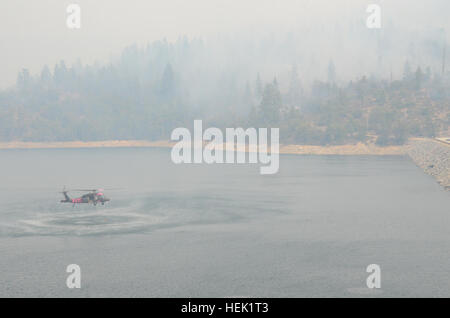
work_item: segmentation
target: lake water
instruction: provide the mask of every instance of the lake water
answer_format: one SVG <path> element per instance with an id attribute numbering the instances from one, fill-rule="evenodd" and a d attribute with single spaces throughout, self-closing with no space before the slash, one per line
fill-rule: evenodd
<path id="1" fill-rule="evenodd" d="M 123 149 L 0 150 L 0 297 L 217 297 L 247 296 L 260 297 L 376 297 L 433 296 L 450 297 L 450 195 L 406 157 L 320 156 L 283 155 L 280 159 L 280 172 L 275 175 L 259 175 L 259 165 L 193 165 L 175 165 L 170 161 L 170 149 Z M 62 186 L 70 188 L 113 188 L 105 193 L 113 200 L 104 206 L 60 204 Z M 82 274 L 82 289 L 67 289 L 66 284 L 66 266 L 73 263 L 80 265 Z M 366 286 L 366 267 L 370 264 L 379 264 L 381 268 L 381 289 L 369 290 Z"/>

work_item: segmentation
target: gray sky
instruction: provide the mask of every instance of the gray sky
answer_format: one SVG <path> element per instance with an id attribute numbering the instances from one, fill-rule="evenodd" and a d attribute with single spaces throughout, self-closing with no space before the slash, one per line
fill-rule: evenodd
<path id="1" fill-rule="evenodd" d="M 77 1 L 43 0 L 36 1 L 22 0 L 0 1 L 0 89 L 9 86 L 15 82 L 18 70 L 28 68 L 34 75 L 47 63 L 50 67 L 63 58 L 69 66 L 79 57 L 83 63 L 92 63 L 96 60 L 104 62 L 119 54 L 124 47 L 133 43 L 144 44 L 150 41 L 166 38 L 172 40 L 184 35 L 191 37 L 201 36 L 206 38 L 215 34 L 263 33 L 269 31 L 286 31 L 302 26 L 312 25 L 317 26 L 339 22 L 365 20 L 368 15 L 365 10 L 369 3 L 379 3 L 382 8 L 382 19 L 410 29 L 423 29 L 449 26 L 450 2 L 446 0 L 392 0 L 388 1 L 378 0 L 236 0 L 82 0 Z M 71 30 L 66 27 L 66 7 L 71 3 L 78 3 L 81 7 L 81 29 Z"/>

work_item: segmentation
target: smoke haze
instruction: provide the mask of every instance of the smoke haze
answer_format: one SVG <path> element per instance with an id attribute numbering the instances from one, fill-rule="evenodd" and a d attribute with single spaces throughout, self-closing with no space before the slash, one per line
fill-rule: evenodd
<path id="1" fill-rule="evenodd" d="M 69 66 L 79 59 L 85 64 L 107 63 L 117 58 L 125 47 L 134 44 L 144 46 L 154 41 L 166 39 L 171 43 L 184 36 L 189 39 L 200 38 L 209 44 L 209 51 L 203 63 L 228 62 L 238 68 L 246 64 L 248 73 L 262 72 L 262 77 L 281 76 L 293 64 L 298 65 L 304 81 L 325 78 L 328 61 L 333 60 L 341 79 L 347 79 L 367 73 L 388 77 L 392 69 L 393 77 L 399 76 L 406 58 L 414 65 L 425 65 L 439 69 L 443 43 L 449 37 L 444 31 L 449 29 L 448 13 L 450 9 L 450 3 L 444 0 L 422 1 L 363 1 L 351 0 L 329 1 L 259 0 L 231 1 L 219 0 L 117 1 L 105 0 L 91 1 L 81 0 L 77 2 L 81 8 L 81 29 L 71 30 L 66 27 L 66 8 L 72 2 L 52 0 L 31 1 L 20 0 L 16 1 L 3 1 L 0 5 L 0 36 L 1 40 L 0 61 L 0 88 L 7 88 L 15 83 L 18 72 L 24 68 L 29 69 L 32 75 L 39 73 L 44 65 L 52 66 L 63 59 Z M 365 21 L 368 15 L 366 9 L 369 3 L 377 3 L 381 5 L 382 29 L 374 31 L 366 28 Z M 227 63 L 220 66 L 228 67 Z"/>

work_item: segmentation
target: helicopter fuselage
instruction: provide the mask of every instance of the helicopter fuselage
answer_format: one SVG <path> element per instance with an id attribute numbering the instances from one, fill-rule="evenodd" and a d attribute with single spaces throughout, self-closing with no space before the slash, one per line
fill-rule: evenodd
<path id="1" fill-rule="evenodd" d="M 89 193 L 77 198 L 71 198 L 66 194 L 68 193 L 63 191 L 63 193 L 65 197 L 65 199 L 60 201 L 62 203 L 70 203 L 74 205 L 76 204 L 89 203 L 96 205 L 100 203 L 103 205 L 107 202 L 111 200 L 105 196 L 102 192 Z"/>

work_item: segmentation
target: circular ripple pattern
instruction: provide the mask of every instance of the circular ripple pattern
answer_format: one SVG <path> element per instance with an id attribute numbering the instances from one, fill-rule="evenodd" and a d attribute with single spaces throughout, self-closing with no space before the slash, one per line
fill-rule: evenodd
<path id="1" fill-rule="evenodd" d="M 247 214 L 238 213 L 235 201 L 222 196 L 197 196 L 169 194 L 154 194 L 133 199 L 118 199 L 104 206 L 80 205 L 73 207 L 68 204 L 48 204 L 44 200 L 32 206 L 26 206 L 22 203 L 13 204 L 9 206 L 9 215 L 14 215 L 16 210 L 28 210 L 26 214 L 21 214 L 0 225 L 0 236 L 31 236 L 35 235 L 44 236 L 73 235 L 77 236 L 94 235 L 107 235 L 131 233 L 143 233 L 157 229 L 193 224 L 205 224 L 231 222 L 241 219 L 256 217 L 262 213 L 279 213 L 279 210 L 265 206 L 256 206 L 250 202 L 239 206 Z"/>

